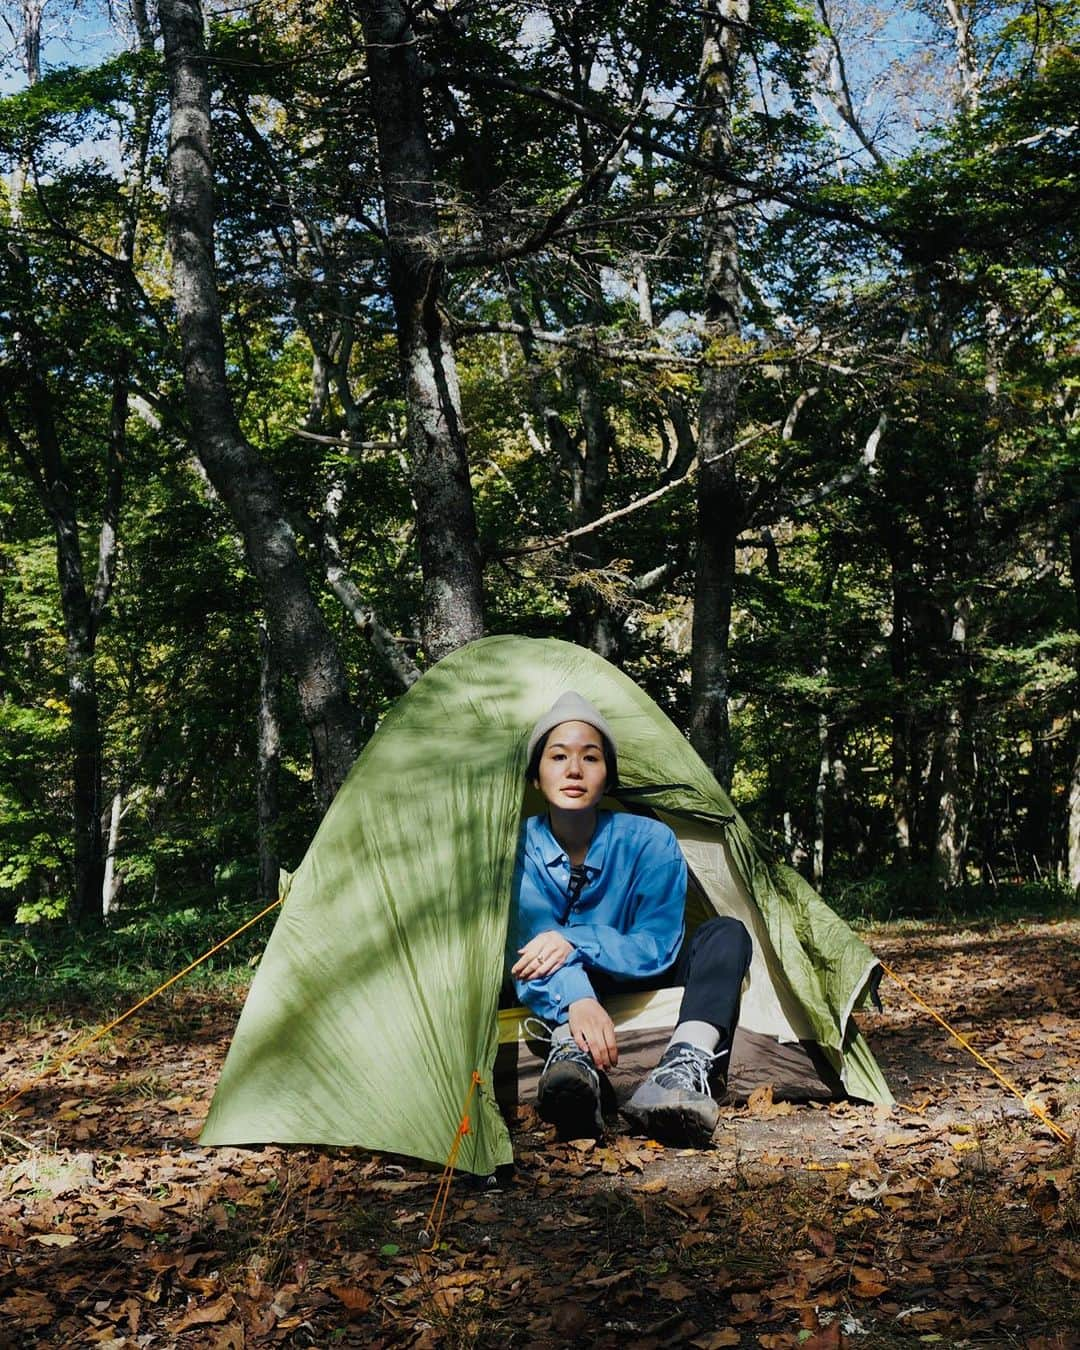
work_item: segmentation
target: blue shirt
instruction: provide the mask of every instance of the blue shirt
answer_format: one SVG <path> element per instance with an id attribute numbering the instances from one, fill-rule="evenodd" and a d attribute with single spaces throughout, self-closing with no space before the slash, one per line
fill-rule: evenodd
<path id="1" fill-rule="evenodd" d="M 546 978 L 514 982 L 520 1000 L 539 1016 L 557 1023 L 565 1021 L 572 1001 L 596 996 L 588 972 L 596 969 L 615 979 L 639 980 L 660 974 L 675 961 L 683 937 L 687 868 L 673 831 L 653 818 L 601 810 L 584 862 L 585 882 L 573 906 L 569 898 L 570 866 L 568 855 L 552 834 L 547 814 L 528 818 L 523 827 L 513 887 L 516 924 L 511 924 L 512 966 L 518 949 L 542 931 L 559 931 L 575 948 L 563 966 Z"/>

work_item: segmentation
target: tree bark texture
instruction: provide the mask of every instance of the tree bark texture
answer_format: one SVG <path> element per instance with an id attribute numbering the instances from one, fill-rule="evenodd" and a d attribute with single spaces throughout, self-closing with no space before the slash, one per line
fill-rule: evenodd
<path id="1" fill-rule="evenodd" d="M 113 794 L 110 812 L 110 819 L 102 887 L 101 902 L 102 917 L 107 918 L 114 912 L 120 888 L 120 881 L 116 869 L 116 858 L 119 846 L 120 828 L 123 812 L 123 794 L 119 788 Z"/>
<path id="2" fill-rule="evenodd" d="M 368 48 L 367 63 L 388 233 L 390 282 L 406 396 L 409 451 L 424 591 L 422 634 L 427 655 L 435 660 L 483 634 L 482 574 L 455 355 L 442 303 L 443 268 L 432 156 L 423 101 L 424 77 L 409 16 L 401 0 L 356 0 Z"/>
<path id="3" fill-rule="evenodd" d="M 736 440 L 738 375 L 733 368 L 707 361 L 703 376 L 698 432 L 697 554 L 692 645 L 690 736 L 693 745 L 724 787 L 730 787 L 733 768 L 729 715 L 730 673 L 729 644 L 737 544 L 744 508 L 733 448 Z M 730 158 L 740 28 L 749 20 L 749 0 L 705 0 L 702 7 L 703 41 L 700 81 L 705 120 L 701 141 L 701 153 L 720 166 Z M 737 220 L 733 205 L 718 176 L 708 186 L 705 205 L 703 275 L 707 334 L 713 343 L 738 338 L 741 330 Z"/>
<path id="4" fill-rule="evenodd" d="M 583 358 L 574 363 L 571 376 L 584 434 L 584 449 L 574 451 L 571 521 L 573 529 L 601 516 L 608 482 L 614 434 L 598 385 L 597 371 L 590 360 Z M 594 584 L 573 587 L 570 598 L 576 641 L 611 661 L 618 662 L 621 625 L 612 603 Z M 590 548 L 577 553 L 575 563 L 584 572 L 603 564 Z"/>
<path id="5" fill-rule="evenodd" d="M 892 680 L 891 791 L 896 861 L 902 868 L 911 861 L 913 831 L 912 772 L 912 716 L 908 705 L 907 578 L 904 559 L 894 547 L 891 562 L 892 603 L 890 643 L 890 660 Z"/>
<path id="6" fill-rule="evenodd" d="M 257 726 L 257 824 L 258 859 L 258 897 L 261 905 L 268 905 L 279 897 L 279 861 L 275 838 L 279 809 L 279 776 L 281 753 L 280 710 L 280 673 L 265 623 L 259 625 L 260 662 L 259 695 Z"/>
<path id="7" fill-rule="evenodd" d="M 210 97 L 199 0 L 162 0 L 159 7 L 169 81 L 170 106 L 168 223 L 176 308 L 182 343 L 186 402 L 197 454 L 209 478 L 240 528 L 250 565 L 260 585 L 268 627 L 283 669 L 296 681 L 302 718 L 311 738 L 317 798 L 325 807 L 341 784 L 355 756 L 355 715 L 349 699 L 344 666 L 310 588 L 272 471 L 240 430 L 226 376 L 225 346 L 215 274 Z"/>
<path id="8" fill-rule="evenodd" d="M 966 773 L 965 738 L 965 710 L 962 704 L 961 690 L 957 689 L 951 699 L 942 710 L 942 723 L 939 734 L 940 785 L 937 807 L 937 827 L 934 848 L 934 876 L 943 889 L 952 889 L 963 881 L 967 836 L 968 777 Z"/>

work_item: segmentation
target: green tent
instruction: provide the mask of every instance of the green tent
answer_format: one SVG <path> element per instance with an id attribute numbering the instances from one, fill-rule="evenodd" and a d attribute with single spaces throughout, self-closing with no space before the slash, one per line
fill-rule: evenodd
<path id="1" fill-rule="evenodd" d="M 736 913 L 749 926 L 756 948 L 740 1019 L 759 1081 L 775 1081 L 789 1052 L 804 1050 L 820 1085 L 871 1101 L 891 1101 L 886 1084 L 850 1015 L 868 996 L 877 968 L 873 955 L 793 870 L 765 858 L 723 791 L 678 730 L 631 680 L 593 653 L 561 641 L 495 637 L 476 642 L 438 662 L 399 700 L 357 760 L 294 875 L 240 1019 L 201 1139 L 204 1144 L 307 1143 L 357 1145 L 443 1163 L 453 1143 L 474 1070 L 480 1075 L 458 1166 L 483 1174 L 512 1160 L 510 1137 L 495 1099 L 494 1066 L 501 1039 L 513 1054 L 522 1039 L 520 1010 L 498 1011 L 516 846 L 522 816 L 538 808 L 523 780 L 528 730 L 561 692 L 575 688 L 604 712 L 618 741 L 622 785 L 612 806 L 652 811 L 675 828 L 691 869 L 688 922 L 712 912 Z M 652 1035 L 675 1015 L 677 995 L 662 991 L 612 1014 L 630 1035 Z M 777 1071 L 770 1079 L 769 1047 L 775 1047 Z"/>

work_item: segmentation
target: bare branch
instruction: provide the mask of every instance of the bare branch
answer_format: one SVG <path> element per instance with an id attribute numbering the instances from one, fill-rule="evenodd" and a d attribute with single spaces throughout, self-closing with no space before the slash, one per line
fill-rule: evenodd
<path id="1" fill-rule="evenodd" d="M 681 559 L 671 559 L 630 580 L 629 587 L 633 593 L 639 595 L 654 588 L 679 571 L 684 564 Z"/>
<path id="2" fill-rule="evenodd" d="M 842 50 L 830 20 L 826 0 L 818 0 L 818 6 L 824 29 L 833 52 L 830 61 L 829 98 L 838 114 L 879 168 L 886 168 L 885 160 L 863 128 L 861 120 L 855 110 Z"/>
<path id="3" fill-rule="evenodd" d="M 312 432 L 299 427 L 292 427 L 288 429 L 291 434 L 303 439 L 321 444 L 338 446 L 352 450 L 367 450 L 394 451 L 397 447 L 391 441 L 355 441 L 343 436 L 328 435 Z"/>
<path id="4" fill-rule="evenodd" d="M 627 142 L 666 159 L 692 167 L 710 178 L 719 180 L 746 193 L 750 201 L 771 201 L 795 208 L 817 217 L 850 224 L 878 236 L 898 241 L 898 232 L 853 211 L 814 199 L 811 193 L 803 193 L 771 183 L 752 180 L 734 172 L 722 162 L 671 146 L 648 132 L 631 130 L 626 135 Z M 620 128 L 618 120 L 604 110 L 584 104 L 560 91 L 475 71 L 454 71 L 454 81 L 467 85 L 479 85 L 531 98 L 617 132 Z"/>
<path id="5" fill-rule="evenodd" d="M 825 484 L 791 503 L 787 513 L 793 515 L 798 512 L 827 499 L 865 474 L 872 476 L 876 473 L 876 452 L 887 423 L 887 413 L 883 411 L 863 447 L 857 464 L 835 476 Z"/>
<path id="6" fill-rule="evenodd" d="M 781 435 L 782 440 L 786 442 L 792 439 L 798 417 L 806 403 L 819 392 L 821 386 L 813 386 L 801 392 L 792 405 L 785 420 Z"/>
<path id="7" fill-rule="evenodd" d="M 305 519 L 296 521 L 297 528 L 318 550 L 328 585 L 341 602 L 362 634 L 369 639 L 403 689 L 408 689 L 420 676 L 420 671 L 391 632 L 382 624 L 373 608 L 367 604 L 348 573 L 333 526 L 337 519 L 342 493 L 340 485 L 334 485 L 327 494 L 323 519 L 316 523 Z"/>
<path id="8" fill-rule="evenodd" d="M 616 156 L 627 144 L 635 121 L 646 105 L 642 102 L 607 151 L 562 203 L 550 214 L 540 227 L 520 241 L 484 248 L 467 248 L 447 253 L 444 263 L 449 270 L 478 265 L 494 265 L 527 256 L 539 251 L 559 230 L 577 207 L 603 177 Z"/>
<path id="9" fill-rule="evenodd" d="M 570 333 L 537 329 L 531 326 L 506 322 L 454 322 L 455 333 L 470 334 L 504 333 L 520 337 L 527 337 L 546 344 L 570 348 L 608 359 L 646 365 L 671 365 L 689 369 L 701 365 L 701 358 L 684 356 L 678 353 L 645 349 L 613 347 L 596 339 L 577 338 Z M 745 364 L 745 357 L 737 363 Z"/>
<path id="10" fill-rule="evenodd" d="M 501 551 L 497 556 L 501 559 L 513 558 L 553 549 L 573 540 L 593 533 L 654 503 L 689 480 L 696 471 L 698 464 L 696 459 L 682 476 L 669 482 L 640 498 L 576 528 L 549 539 L 515 549 Z M 728 448 L 724 453 L 728 455 L 734 455 L 770 432 L 776 430 L 779 424 L 775 423 L 757 430 Z"/>

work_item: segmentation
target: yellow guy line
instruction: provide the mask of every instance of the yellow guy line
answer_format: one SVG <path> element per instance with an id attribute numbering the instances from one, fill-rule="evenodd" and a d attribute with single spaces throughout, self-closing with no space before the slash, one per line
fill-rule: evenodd
<path id="1" fill-rule="evenodd" d="M 887 965 L 881 962 L 882 970 L 906 992 L 920 1006 L 927 1012 L 984 1067 L 992 1073 L 1008 1091 L 1018 1098 L 1031 1113 L 1041 1120 L 1062 1143 L 1071 1144 L 1071 1137 L 1047 1115 L 1039 1105 L 1026 1099 L 1022 1092 L 991 1063 L 980 1054 L 971 1044 L 928 1004 L 901 978 Z"/>
<path id="2" fill-rule="evenodd" d="M 463 1138 L 470 1132 L 469 1107 L 476 1088 L 483 1082 L 475 1069 L 472 1074 L 458 1127 L 437 1188 L 424 1232 L 428 1244 L 433 1251 L 437 1247 L 458 1156 Z"/>
<path id="3" fill-rule="evenodd" d="M 19 1090 L 0 1103 L 0 1112 L 4 1111 L 26 1093 L 39 1080 L 55 1072 L 63 1063 L 67 1062 L 135 1013 L 170 986 L 221 949 L 282 903 L 280 897 L 255 916 L 173 976 L 122 1014 L 74 1044 L 55 1061 L 38 1072 Z"/>

